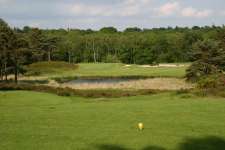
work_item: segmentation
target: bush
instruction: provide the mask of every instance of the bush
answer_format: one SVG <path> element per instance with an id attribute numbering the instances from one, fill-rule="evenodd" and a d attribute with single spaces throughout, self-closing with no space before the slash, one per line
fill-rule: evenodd
<path id="1" fill-rule="evenodd" d="M 206 76 L 198 81 L 197 83 L 197 87 L 199 87 L 193 91 L 194 93 L 195 94 L 199 96 L 210 96 L 208 95 L 216 96 L 225 97 L 225 75 L 221 73 L 222 74 L 218 74 L 207 76 Z"/>
<path id="2" fill-rule="evenodd" d="M 198 87 L 201 89 L 210 89 L 214 88 L 218 89 L 225 88 L 225 75 L 221 73 L 221 74 L 210 75 L 205 77 L 204 77 L 197 82 Z"/>
<path id="3" fill-rule="evenodd" d="M 204 78 L 209 75 L 213 74 L 217 74 L 219 72 L 215 66 L 205 63 L 198 62 L 194 62 L 186 71 L 186 76 L 187 80 L 192 82 L 196 82 L 201 79 Z"/>

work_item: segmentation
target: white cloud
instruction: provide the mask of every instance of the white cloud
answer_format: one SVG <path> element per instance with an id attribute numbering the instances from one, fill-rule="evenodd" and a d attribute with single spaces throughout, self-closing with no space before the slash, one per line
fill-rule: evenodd
<path id="1" fill-rule="evenodd" d="M 150 6 L 152 0 L 124 0 L 124 1 L 119 7 L 116 11 L 117 11 L 117 16 L 124 16 L 122 17 L 130 16 L 134 16 L 140 14 L 146 10 L 149 10 Z"/>
<path id="2" fill-rule="evenodd" d="M 146 4 L 152 1 L 153 0 L 123 0 L 123 3 L 126 5 L 133 5 L 136 4 L 134 5 L 141 4 Z"/>
<path id="3" fill-rule="evenodd" d="M 175 12 L 179 10 L 180 6 L 181 5 L 177 2 L 171 2 L 167 3 L 156 9 L 157 14 L 161 16 L 166 16 L 174 14 Z"/>
<path id="4" fill-rule="evenodd" d="M 211 16 L 212 13 L 214 13 L 210 10 L 205 10 L 201 11 L 197 11 L 196 16 L 202 18 Z"/>
<path id="5" fill-rule="evenodd" d="M 27 25 L 45 27 L 64 27 L 71 26 L 83 28 L 89 27 L 98 28 L 105 26 L 115 26 L 119 27 L 134 26 L 147 27 L 172 25 L 170 26 L 180 25 L 185 26 L 199 24 L 203 25 L 212 23 L 212 16 L 214 22 L 220 24 L 224 23 L 225 11 L 225 0 L 215 0 L 215 4 L 210 0 L 200 0 L 205 2 L 201 6 L 201 2 L 192 0 L 187 1 L 181 0 L 104 0 L 53 0 L 0 0 L 0 17 L 1 17 L 13 25 L 19 26 Z"/>
<path id="6" fill-rule="evenodd" d="M 61 9 L 61 12 L 72 15 L 77 15 L 96 16 L 116 16 L 123 17 L 134 16 L 144 12 L 143 10 L 149 9 L 148 7 L 150 3 L 153 0 L 124 0 L 120 3 L 117 3 L 112 5 L 108 4 L 97 4 L 99 5 L 84 3 L 77 3 L 66 5 Z"/>
<path id="7" fill-rule="evenodd" d="M 225 16 L 225 11 L 221 11 L 221 15 L 224 16 Z"/>
<path id="8" fill-rule="evenodd" d="M 76 3 L 78 4 L 71 5 L 67 10 L 71 12 L 76 15 L 89 15 L 93 16 L 98 15 L 103 15 L 106 11 L 107 13 L 107 6 L 95 5 L 87 5 L 80 3 Z"/>
<path id="9" fill-rule="evenodd" d="M 5 6 L 10 4 L 15 0 L 0 0 L 0 7 L 3 6 Z"/>
<path id="10" fill-rule="evenodd" d="M 159 16 L 169 16 L 173 15 L 187 17 L 197 18 L 201 18 L 210 17 L 208 16 L 212 15 L 213 11 L 209 9 L 199 10 L 192 7 L 186 7 L 182 6 L 179 2 L 175 1 L 174 2 L 170 2 L 163 5 L 155 9 L 156 10 L 156 14 Z"/>
<path id="11" fill-rule="evenodd" d="M 196 10 L 191 7 L 183 9 L 183 11 L 181 12 L 183 16 L 188 17 L 190 17 L 195 16 L 196 12 Z"/>
<path id="12" fill-rule="evenodd" d="M 136 15 L 140 13 L 140 8 L 138 6 L 132 5 L 130 6 L 122 7 L 120 12 L 114 13 L 118 16 L 122 16 L 124 17 L 128 16 L 132 16 Z"/>
<path id="13" fill-rule="evenodd" d="M 0 4 L 8 3 L 10 0 L 0 0 Z"/>
<path id="14" fill-rule="evenodd" d="M 210 16 L 212 13 L 212 11 L 207 9 L 205 10 L 198 10 L 194 8 L 190 7 L 186 8 L 185 8 L 181 11 L 181 15 L 185 17 L 193 17 L 202 18 Z"/>

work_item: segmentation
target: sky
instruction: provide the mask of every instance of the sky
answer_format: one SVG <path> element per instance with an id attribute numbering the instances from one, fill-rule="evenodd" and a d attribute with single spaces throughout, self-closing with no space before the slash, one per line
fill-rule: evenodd
<path id="1" fill-rule="evenodd" d="M 128 27 L 153 28 L 158 27 L 165 27 L 186 26 L 190 27 L 196 25 L 200 26 L 211 25 L 221 25 L 225 24 L 225 0 L 0 0 L 0 18 L 4 19 L 11 27 L 20 27 L 27 26 L 43 28 L 61 28 L 98 29 L 105 27 L 113 26 L 121 30 L 122 30 Z"/>

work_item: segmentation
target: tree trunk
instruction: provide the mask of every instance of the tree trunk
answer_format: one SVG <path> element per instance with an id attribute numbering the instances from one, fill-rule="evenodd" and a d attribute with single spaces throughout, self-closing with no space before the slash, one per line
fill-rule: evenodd
<path id="1" fill-rule="evenodd" d="M 71 62 L 71 54 L 69 50 L 68 52 L 68 57 L 69 65 Z"/>
<path id="2" fill-rule="evenodd" d="M 48 51 L 48 60 L 50 63 L 51 59 L 51 51 Z"/>
<path id="3" fill-rule="evenodd" d="M 96 62 L 100 61 L 99 60 L 99 56 L 98 49 L 96 49 Z"/>
<path id="4" fill-rule="evenodd" d="M 0 80 L 3 81 L 3 68 L 4 68 L 2 63 L 0 66 Z"/>
<path id="5" fill-rule="evenodd" d="M 4 65 L 4 69 L 5 79 L 6 82 L 8 80 L 7 73 L 7 63 L 5 61 Z"/>
<path id="6" fill-rule="evenodd" d="M 96 64 L 96 57 L 95 46 L 94 39 L 93 42 L 92 47 L 93 51 L 94 55 L 93 53 L 94 61 Z"/>
<path id="7" fill-rule="evenodd" d="M 14 71 L 16 72 L 14 72 L 15 78 L 15 82 L 17 85 L 18 81 L 18 67 L 16 63 L 15 67 Z"/>
<path id="8" fill-rule="evenodd" d="M 96 54 L 94 49 L 94 61 L 96 64 Z"/>
<path id="9" fill-rule="evenodd" d="M 2 82 L 3 78 L 3 70 L 1 65 L 0 74 L 0 79 Z"/>

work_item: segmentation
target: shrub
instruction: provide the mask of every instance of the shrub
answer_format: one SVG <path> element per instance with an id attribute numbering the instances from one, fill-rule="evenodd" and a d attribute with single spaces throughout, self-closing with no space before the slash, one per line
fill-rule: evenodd
<path id="1" fill-rule="evenodd" d="M 218 88 L 222 89 L 220 88 L 225 88 L 225 75 L 221 73 L 219 74 L 218 74 L 206 76 L 200 79 L 197 83 L 198 87 L 201 89 L 208 89 L 217 88 L 218 90 Z"/>
<path id="2" fill-rule="evenodd" d="M 190 81 L 196 82 L 197 81 L 203 77 L 217 73 L 224 71 L 225 71 L 225 50 L 220 47 L 218 42 L 217 42 L 213 40 L 205 40 L 203 41 L 199 41 L 194 44 L 192 48 L 193 48 L 193 55 L 192 55 L 194 62 L 187 70 L 186 75 L 187 79 Z"/>
<path id="3" fill-rule="evenodd" d="M 187 80 L 192 82 L 196 82 L 202 78 L 206 77 L 207 75 L 216 74 L 219 72 L 215 66 L 213 65 L 208 64 L 206 63 L 198 62 L 194 62 L 186 71 L 186 76 Z"/>
<path id="4" fill-rule="evenodd" d="M 211 76 L 206 76 L 198 81 L 197 84 L 198 88 L 193 91 L 196 95 L 201 96 L 209 96 L 207 95 L 220 96 L 225 97 L 225 75 L 221 73 L 220 74 L 210 75 Z"/>

